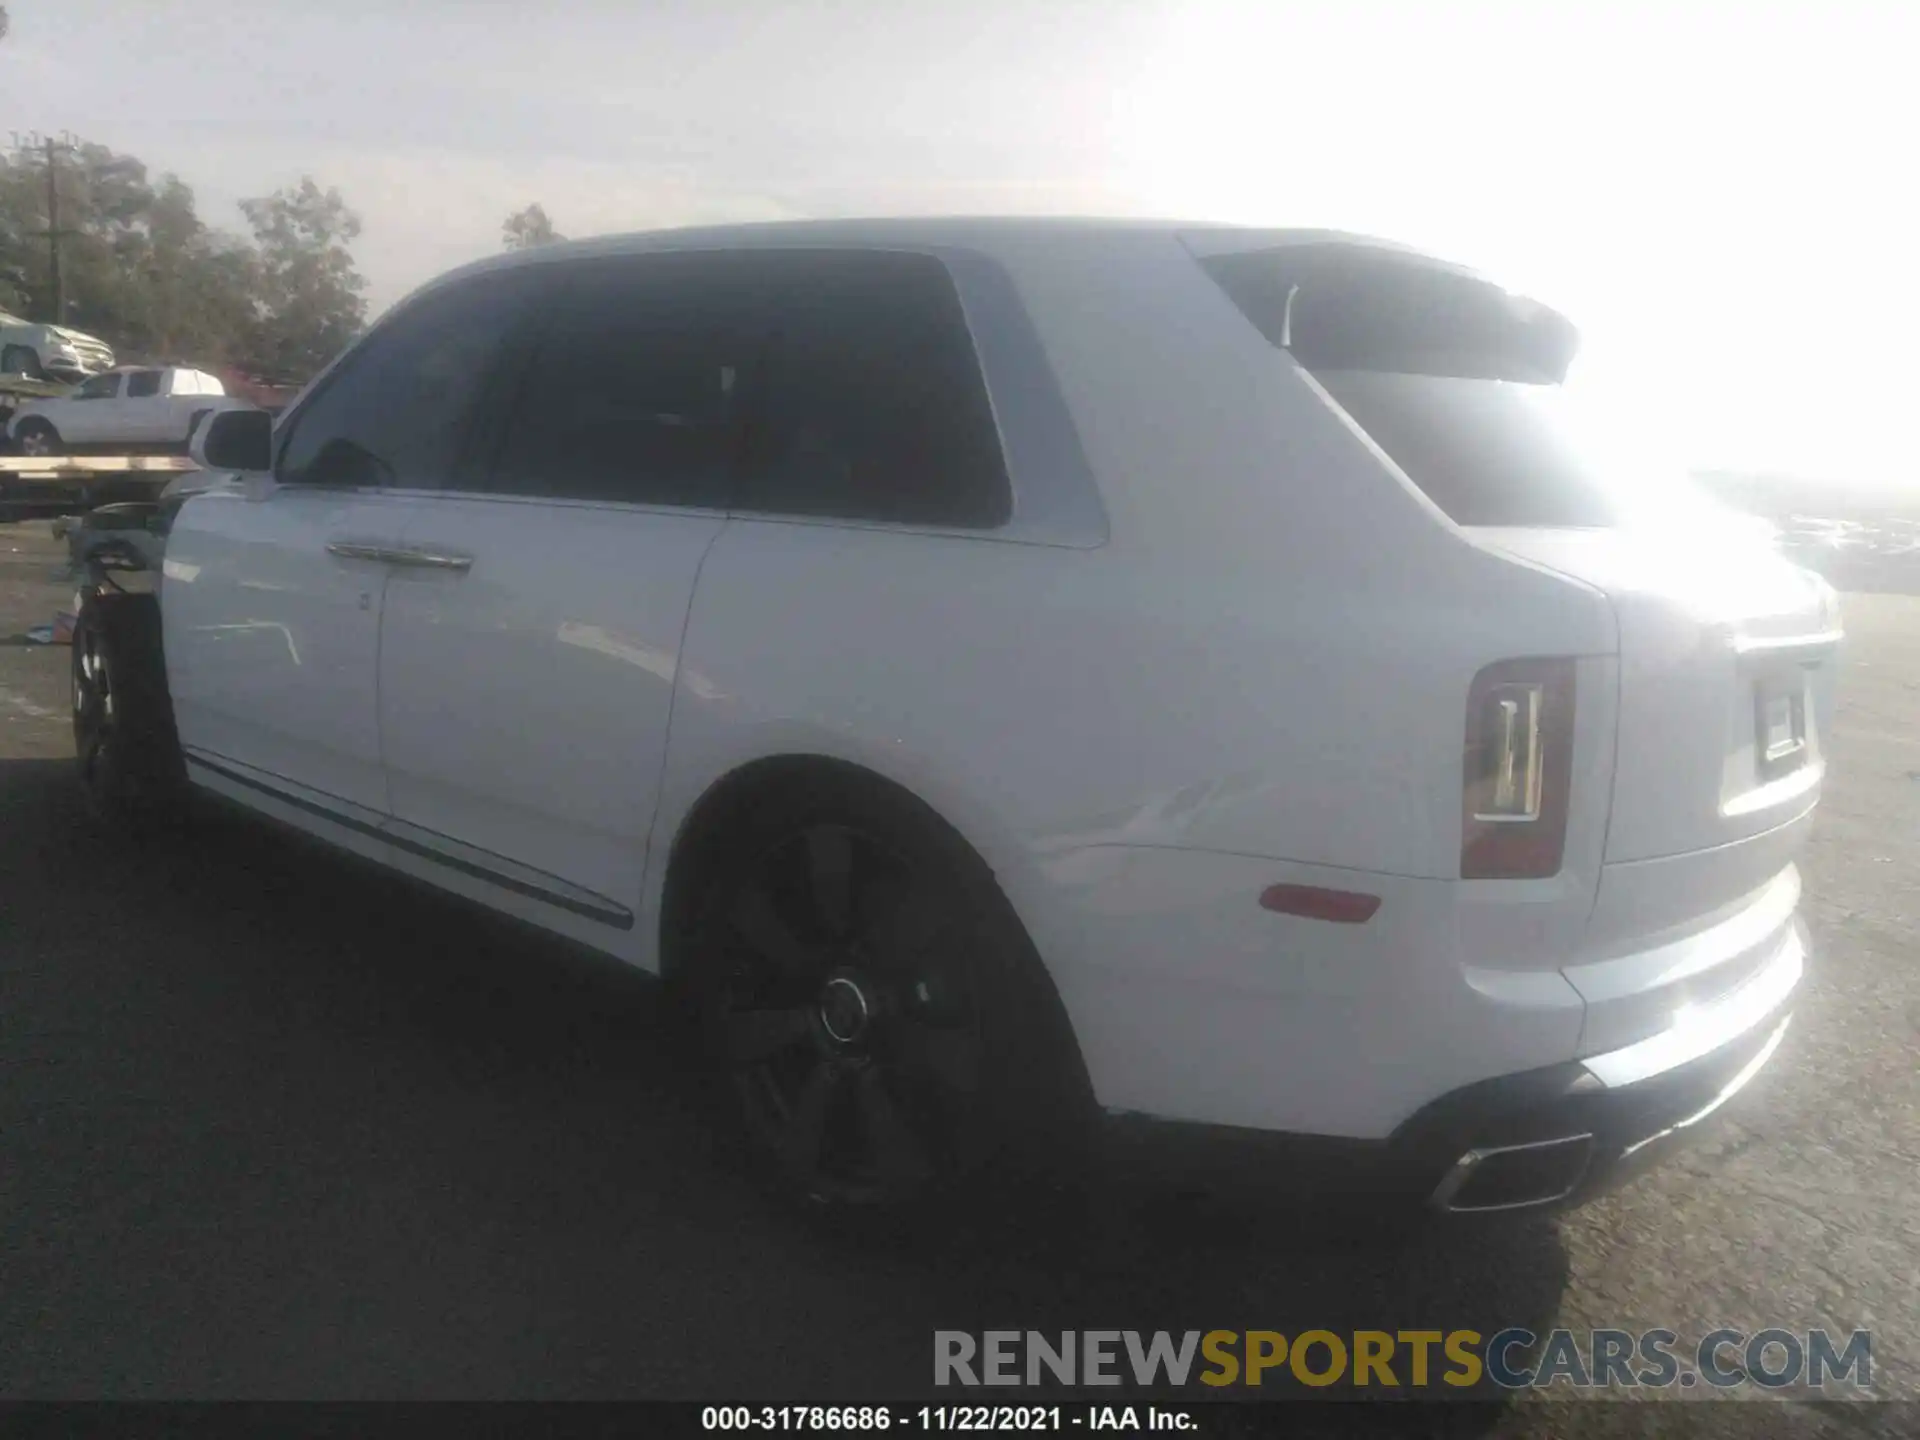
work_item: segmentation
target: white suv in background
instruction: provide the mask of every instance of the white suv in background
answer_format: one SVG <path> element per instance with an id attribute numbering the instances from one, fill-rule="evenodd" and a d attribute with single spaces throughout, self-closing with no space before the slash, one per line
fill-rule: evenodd
<path id="1" fill-rule="evenodd" d="M 1762 1065 L 1784 1032 L 1806 954 L 1795 862 L 1819 793 L 1839 620 L 1832 590 L 1744 538 L 1680 520 L 1684 499 L 1600 462 L 1552 404 L 1576 343 L 1567 321 L 1466 271 L 1392 245 L 1331 234 L 1095 222 L 949 220 L 830 223 L 669 233 L 542 248 L 456 271 L 399 306 L 271 427 L 259 413 L 214 416 L 195 448 L 232 479 L 186 501 L 171 527 L 157 599 L 90 598 L 75 651 L 76 736 L 90 793 L 110 809 L 153 798 L 171 776 L 660 975 L 685 996 L 760 1154 L 803 1196 L 848 1205 L 910 1200 L 1006 1157 L 1090 1133 L 1180 1163 L 1276 1154 L 1311 1185 L 1345 1188 L 1355 1169 L 1455 1211 L 1576 1202 L 1719 1103 Z"/>

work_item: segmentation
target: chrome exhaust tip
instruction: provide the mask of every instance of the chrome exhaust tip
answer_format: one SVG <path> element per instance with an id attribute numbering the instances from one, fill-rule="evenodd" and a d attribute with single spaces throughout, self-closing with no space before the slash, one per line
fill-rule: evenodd
<path id="1" fill-rule="evenodd" d="M 1430 1197 L 1429 1205 L 1445 1213 L 1477 1213 L 1515 1210 L 1554 1204 L 1569 1197 L 1585 1177 L 1592 1158 L 1593 1135 L 1584 1133 L 1517 1145 L 1474 1148 L 1461 1155 Z"/>

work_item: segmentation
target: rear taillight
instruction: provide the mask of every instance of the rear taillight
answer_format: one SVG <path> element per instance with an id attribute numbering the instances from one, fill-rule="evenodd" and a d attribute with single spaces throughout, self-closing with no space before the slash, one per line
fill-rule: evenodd
<path id="1" fill-rule="evenodd" d="M 1475 678 L 1469 693 L 1465 749 L 1461 873 L 1465 879 L 1550 877 L 1560 870 L 1567 824 L 1575 695 L 1575 664 L 1568 658 L 1506 660 L 1483 669 Z"/>

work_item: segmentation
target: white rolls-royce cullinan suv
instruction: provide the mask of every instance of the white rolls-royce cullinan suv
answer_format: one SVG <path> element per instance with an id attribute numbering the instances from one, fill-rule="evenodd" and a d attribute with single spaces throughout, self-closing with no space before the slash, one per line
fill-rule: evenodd
<path id="1" fill-rule="evenodd" d="M 1796 861 L 1819 795 L 1840 623 L 1835 593 L 1563 407 L 1576 334 L 1562 316 L 1451 263 L 1340 233 L 1037 219 L 834 222 L 671 232 L 552 246 L 459 269 L 400 303 L 281 415 L 218 414 L 194 442 L 211 482 L 176 509 L 150 595 L 90 594 L 75 645 L 75 727 L 83 779 L 97 810 L 134 819 L 206 791 L 659 975 L 683 998 L 756 1153 L 802 1197 L 834 1208 L 910 1203 L 1090 1135 L 1166 1164 L 1286 1155 L 1288 1174 L 1331 1189 L 1370 1169 L 1439 1211 L 1577 1204 L 1720 1104 L 1765 1064 L 1785 1032 L 1807 954 Z"/>

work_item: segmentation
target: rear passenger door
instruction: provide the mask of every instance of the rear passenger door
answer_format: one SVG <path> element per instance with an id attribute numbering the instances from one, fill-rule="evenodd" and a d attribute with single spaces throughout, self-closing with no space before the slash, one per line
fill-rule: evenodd
<path id="1" fill-rule="evenodd" d="M 618 953 L 634 923 L 689 606 L 703 557 L 723 525 L 741 438 L 741 417 L 766 313 L 754 264 L 737 256 L 663 253 L 560 263 L 539 320 L 514 343 L 521 364 L 492 406 L 484 476 L 418 495 L 404 546 L 421 562 L 396 568 L 387 592 L 380 658 L 381 725 L 393 817 L 388 830 L 407 867 L 439 884 Z"/>

